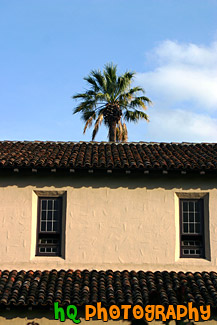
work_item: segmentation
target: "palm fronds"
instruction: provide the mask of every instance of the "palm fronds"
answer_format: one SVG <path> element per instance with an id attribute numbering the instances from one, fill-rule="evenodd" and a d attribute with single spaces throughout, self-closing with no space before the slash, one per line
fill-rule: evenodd
<path id="1" fill-rule="evenodd" d="M 92 126 L 94 121 L 95 121 L 94 127 L 92 135 L 92 140 L 94 140 L 99 128 L 103 121 L 109 129 L 110 141 L 127 141 L 127 128 L 124 119 L 128 122 L 135 122 L 142 118 L 148 121 L 148 115 L 139 109 L 146 110 L 148 104 L 152 104 L 149 98 L 145 96 L 145 92 L 143 88 L 138 86 L 131 88 L 131 84 L 136 73 L 128 71 L 118 77 L 117 72 L 117 66 L 112 63 L 105 65 L 105 66 L 103 71 L 97 70 L 92 70 L 89 76 L 84 78 L 88 85 L 88 89 L 83 93 L 75 94 L 72 98 L 81 101 L 74 109 L 74 113 L 81 113 L 81 117 L 85 121 L 84 134 L 87 128 Z M 112 127 L 113 131 L 110 132 Z"/>

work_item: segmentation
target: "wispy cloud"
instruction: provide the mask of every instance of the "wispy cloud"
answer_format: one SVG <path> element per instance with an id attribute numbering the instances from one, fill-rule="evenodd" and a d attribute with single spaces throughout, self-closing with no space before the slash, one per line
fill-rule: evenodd
<path id="1" fill-rule="evenodd" d="M 146 89 L 148 95 L 155 103 L 154 109 L 149 110 L 151 121 L 148 127 L 148 137 L 160 141 L 162 137 L 166 140 L 182 141 L 217 141 L 217 43 L 214 43 L 207 47 L 194 44 L 181 44 L 168 40 L 163 42 L 149 54 L 154 65 L 153 70 L 143 73 L 138 73 L 136 81 Z"/>
<path id="2" fill-rule="evenodd" d="M 217 142 L 217 119 L 204 114 L 198 114 L 193 112 L 180 109 L 171 109 L 159 110 L 154 112 L 151 117 L 151 121 L 147 128 L 147 134 L 150 141 L 176 141 L 180 142 L 184 141 L 195 142 Z"/>
<path id="3" fill-rule="evenodd" d="M 188 44 L 180 44 L 176 42 L 169 40 L 165 40 L 167 41 L 162 42 L 159 46 L 152 51 L 158 61 L 158 62 L 171 64 L 176 63 L 189 64 L 194 66 L 205 67 L 216 65 L 217 67 L 217 42 L 213 42 L 210 46 L 206 47 L 190 43 Z"/>
<path id="4" fill-rule="evenodd" d="M 207 110 L 217 111 L 217 43 L 213 43 L 210 47 L 201 47 L 194 44 L 180 44 L 170 41 L 165 41 L 152 51 L 152 56 L 156 63 L 156 68 L 152 71 L 145 73 L 138 73 L 137 80 L 153 93 L 158 94 L 154 96 L 160 97 L 159 96 L 170 103 L 176 104 L 177 102 L 190 100 Z"/>

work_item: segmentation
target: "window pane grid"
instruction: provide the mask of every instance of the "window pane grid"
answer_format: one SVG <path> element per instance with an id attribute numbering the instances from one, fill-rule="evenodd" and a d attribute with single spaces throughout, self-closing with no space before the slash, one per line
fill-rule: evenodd
<path id="1" fill-rule="evenodd" d="M 200 199 L 197 200 L 195 199 L 192 200 L 190 199 L 182 200 L 181 201 L 181 239 L 180 248 L 182 257 L 204 257 L 203 230 L 203 219 L 202 200 Z"/>
<path id="2" fill-rule="evenodd" d="M 58 253 L 60 249 L 60 242 L 59 237 L 54 237 L 56 238 L 51 237 L 51 239 L 49 236 L 43 237 L 46 235 L 42 235 L 44 236 L 40 238 L 38 242 L 38 246 L 40 254 L 41 253 Z M 40 236 L 42 236 L 41 233 Z"/>
<path id="3" fill-rule="evenodd" d="M 187 256 L 187 257 L 191 255 L 197 257 L 201 257 L 202 255 L 202 250 L 200 249 L 190 249 L 182 248 L 182 254 L 183 256 Z"/>
<path id="4" fill-rule="evenodd" d="M 185 234 L 200 234 L 201 232 L 201 224 L 200 220 L 201 220 L 200 212 L 198 208 L 198 202 L 194 201 L 183 201 L 182 204 L 182 212 L 183 216 L 182 229 L 182 233 Z"/>
<path id="5" fill-rule="evenodd" d="M 58 230 L 58 223 L 59 225 L 58 218 L 58 214 L 59 210 L 54 208 L 56 207 L 58 208 L 57 203 L 56 205 L 55 199 L 42 199 L 41 202 L 41 211 L 40 230 L 42 232 L 57 232 Z"/>
<path id="6" fill-rule="evenodd" d="M 61 206 L 62 206 L 60 197 L 56 198 L 44 198 L 39 198 L 39 205 L 38 228 L 38 232 L 37 251 L 39 255 L 54 255 L 58 256 L 61 252 L 61 246 L 60 248 L 61 240 L 60 232 L 61 228 Z"/>
<path id="7" fill-rule="evenodd" d="M 56 239 L 39 239 L 39 244 L 50 244 L 48 245 L 54 244 L 54 245 L 58 244 L 58 240 Z"/>
<path id="8" fill-rule="evenodd" d="M 182 240 L 181 245 L 182 252 L 183 256 L 193 255 L 198 257 L 202 256 L 203 250 L 203 245 L 202 240 L 198 240 L 199 239 L 195 240 Z"/>
<path id="9" fill-rule="evenodd" d="M 39 252 L 42 253 L 57 253 L 58 251 L 57 247 L 39 247 Z"/>

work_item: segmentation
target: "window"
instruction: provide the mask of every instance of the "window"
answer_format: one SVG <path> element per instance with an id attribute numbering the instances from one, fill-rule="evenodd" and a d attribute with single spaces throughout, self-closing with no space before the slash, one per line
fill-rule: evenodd
<path id="1" fill-rule="evenodd" d="M 203 199 L 180 199 L 180 237 L 181 243 L 180 247 L 181 251 L 181 257 L 205 258 L 204 257 L 204 214 Z"/>
<path id="2" fill-rule="evenodd" d="M 61 256 L 61 242 L 62 208 L 62 197 L 38 197 L 38 215 L 37 236 L 37 240 L 36 255 L 47 256 Z"/>

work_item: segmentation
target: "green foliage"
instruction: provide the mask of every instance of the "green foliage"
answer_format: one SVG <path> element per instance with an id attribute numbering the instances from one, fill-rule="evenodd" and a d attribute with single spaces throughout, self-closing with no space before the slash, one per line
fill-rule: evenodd
<path id="1" fill-rule="evenodd" d="M 89 126 L 90 128 L 95 120 L 92 136 L 93 141 L 103 120 L 110 130 L 114 125 L 114 120 L 116 125 L 116 130 L 115 132 L 116 136 L 114 141 L 127 141 L 127 130 L 125 122 L 136 122 L 141 119 L 148 121 L 148 115 L 143 111 L 147 109 L 147 104 L 151 104 L 150 98 L 144 96 L 145 90 L 139 86 L 131 88 L 132 82 L 135 76 L 135 73 L 129 71 L 119 76 L 117 74 L 117 66 L 112 63 L 106 64 L 103 71 L 97 70 L 92 70 L 89 76 L 84 78 L 88 85 L 88 89 L 83 93 L 78 93 L 71 98 L 81 101 L 74 109 L 74 113 L 81 113 L 81 117 L 85 122 L 84 133 Z M 113 121 L 112 116 L 114 110 Z M 116 114 L 118 110 L 120 114 Z"/>

